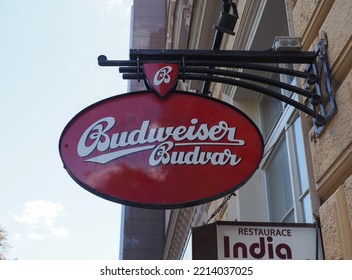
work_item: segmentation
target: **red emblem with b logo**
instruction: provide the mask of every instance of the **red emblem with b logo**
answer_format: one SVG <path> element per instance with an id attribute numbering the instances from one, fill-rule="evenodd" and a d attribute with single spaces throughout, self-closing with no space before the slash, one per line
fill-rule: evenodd
<path id="1" fill-rule="evenodd" d="M 178 64 L 154 63 L 147 63 L 143 65 L 144 69 L 145 76 L 148 83 L 151 88 L 162 97 L 163 97 L 174 88 L 178 80 L 179 66 Z"/>

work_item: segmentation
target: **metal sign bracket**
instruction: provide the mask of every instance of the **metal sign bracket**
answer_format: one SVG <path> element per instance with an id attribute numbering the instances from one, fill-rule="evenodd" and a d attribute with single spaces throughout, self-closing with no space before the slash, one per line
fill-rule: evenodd
<path id="1" fill-rule="evenodd" d="M 145 75 L 143 71 L 143 64 L 156 62 L 171 63 L 176 63 L 180 65 L 179 80 L 195 80 L 227 84 L 244 88 L 270 96 L 288 104 L 307 114 L 313 118 L 315 133 L 318 138 L 337 109 L 329 69 L 328 59 L 326 51 L 326 43 L 322 38 L 314 51 L 282 50 L 251 51 L 223 50 L 167 50 L 145 49 L 130 49 L 130 60 L 108 60 L 106 56 L 102 55 L 98 57 L 98 65 L 103 66 L 113 66 L 118 67 L 123 79 L 138 80 L 145 80 Z M 302 79 L 306 87 L 303 88 L 275 79 L 265 77 L 260 74 L 265 72 L 276 73 L 287 76 L 288 81 L 293 78 Z M 293 94 L 287 95 L 281 94 L 283 90 L 303 96 L 307 102 L 298 102 Z M 296 70 L 292 65 L 306 64 L 305 71 Z M 246 69 L 255 70 L 255 74 L 246 73 Z M 281 64 L 290 66 L 282 68 Z M 199 94 L 208 94 L 206 91 Z"/>

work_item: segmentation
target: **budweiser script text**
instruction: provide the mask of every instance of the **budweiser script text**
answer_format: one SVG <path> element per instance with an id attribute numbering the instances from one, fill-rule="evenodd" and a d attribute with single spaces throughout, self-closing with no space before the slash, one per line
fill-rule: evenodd
<path id="1" fill-rule="evenodd" d="M 143 121 L 140 128 L 135 130 L 115 133 L 109 135 L 108 132 L 113 130 L 116 123 L 115 117 L 106 117 L 97 121 L 88 127 L 82 135 L 78 143 L 77 150 L 78 155 L 83 158 L 88 156 L 97 151 L 102 152 L 103 154 L 85 159 L 84 161 L 104 164 L 128 155 L 148 150 L 152 150 L 149 158 L 149 165 L 154 166 L 161 164 L 177 164 L 200 165 L 212 164 L 213 165 L 223 165 L 230 164 L 232 167 L 238 165 L 242 160 L 228 148 L 216 152 L 202 151 L 202 146 L 215 146 L 220 147 L 241 146 L 245 146 L 245 141 L 236 139 L 236 127 L 229 127 L 226 121 L 221 121 L 217 124 L 209 127 L 209 124 L 198 124 L 199 120 L 195 118 L 192 119 L 189 126 L 151 127 L 149 120 Z M 181 147 L 183 146 L 194 146 L 193 150 L 185 152 L 183 151 L 173 151 L 174 147 Z"/>

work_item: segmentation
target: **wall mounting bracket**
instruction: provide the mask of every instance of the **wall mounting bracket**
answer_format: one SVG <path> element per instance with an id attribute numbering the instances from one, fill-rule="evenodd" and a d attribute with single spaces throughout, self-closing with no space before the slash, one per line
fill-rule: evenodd
<path id="1" fill-rule="evenodd" d="M 313 118 L 316 137 L 320 135 L 328 122 L 337 110 L 330 74 L 325 41 L 321 40 L 314 51 L 281 51 L 277 50 L 255 51 L 209 50 L 167 50 L 145 49 L 130 49 L 130 60 L 108 60 L 106 56 L 102 55 L 98 57 L 98 65 L 103 66 L 109 66 L 118 67 L 123 79 L 142 80 L 146 79 L 143 69 L 143 64 L 156 62 L 171 63 L 177 63 L 180 67 L 179 80 L 196 80 L 226 84 L 244 88 L 270 96 L 290 105 L 307 114 Z M 290 81 L 294 78 L 303 80 L 305 86 L 303 88 L 275 79 L 264 77 L 267 72 L 287 76 L 285 80 Z M 304 71 L 294 69 L 294 65 L 302 65 L 306 66 Z M 248 73 L 244 70 L 253 70 L 256 74 Z M 304 97 L 297 99 L 297 95 Z M 207 91 L 200 94 L 209 94 Z"/>

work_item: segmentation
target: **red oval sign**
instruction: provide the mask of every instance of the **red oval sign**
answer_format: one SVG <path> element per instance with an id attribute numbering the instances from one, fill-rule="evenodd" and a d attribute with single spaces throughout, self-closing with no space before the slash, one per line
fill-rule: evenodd
<path id="1" fill-rule="evenodd" d="M 164 99 L 148 91 L 124 94 L 103 100 L 88 107 L 75 116 L 64 129 L 59 142 L 60 155 L 67 171 L 78 184 L 92 193 L 109 200 L 132 206 L 154 208 L 177 208 L 195 205 L 216 199 L 232 192 L 243 185 L 250 178 L 257 168 L 261 160 L 263 152 L 263 140 L 258 128 L 247 116 L 237 109 L 221 101 L 201 95 L 185 92 L 171 92 Z"/>

